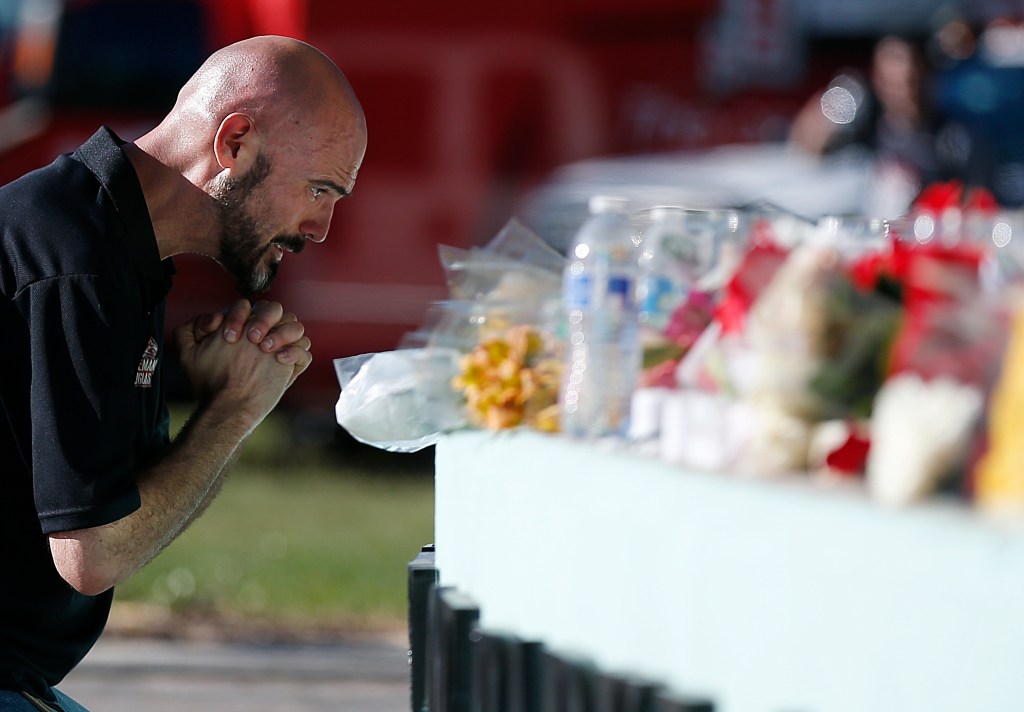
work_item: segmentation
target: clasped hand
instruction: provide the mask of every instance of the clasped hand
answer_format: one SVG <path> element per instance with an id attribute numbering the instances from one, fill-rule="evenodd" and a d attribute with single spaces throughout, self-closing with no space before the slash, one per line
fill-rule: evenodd
<path id="1" fill-rule="evenodd" d="M 199 315 L 176 329 L 175 334 L 182 366 L 198 397 L 207 398 L 218 395 L 236 398 L 254 407 L 254 416 L 261 418 L 272 408 L 283 393 L 311 363 L 310 340 L 304 334 L 304 328 L 295 315 L 284 310 L 278 302 L 259 301 L 252 305 L 243 298 L 221 313 Z"/>

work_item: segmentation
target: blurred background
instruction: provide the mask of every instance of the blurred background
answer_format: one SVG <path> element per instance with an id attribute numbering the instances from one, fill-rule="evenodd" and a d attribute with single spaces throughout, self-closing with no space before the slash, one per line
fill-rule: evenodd
<path id="1" fill-rule="evenodd" d="M 166 610 L 236 612 L 369 626 L 393 624 L 404 616 L 404 564 L 431 538 L 432 454 L 388 455 L 357 446 L 337 426 L 332 412 L 339 391 L 332 359 L 393 348 L 420 323 L 429 304 L 447 295 L 437 246 L 484 245 L 514 215 L 560 250 L 582 218 L 590 192 L 608 186 L 633 191 L 637 201 L 685 203 L 695 207 L 766 202 L 805 217 L 862 212 L 888 217 L 899 214 L 925 183 L 953 177 L 987 187 L 1006 205 L 1024 204 L 1024 134 L 1017 128 L 1024 98 L 1024 3 L 998 0 L 525 0 L 500 5 L 458 0 L 351 4 L 324 0 L 0 0 L 0 184 L 75 148 L 104 123 L 129 140 L 143 133 L 172 105 L 177 89 L 212 50 L 253 34 L 287 34 L 316 44 L 346 72 L 366 111 L 370 144 L 354 196 L 338 205 L 327 241 L 287 262 L 270 294 L 301 317 L 313 342 L 314 364 L 290 392 L 275 418 L 262 428 L 221 502 L 118 596 Z M 169 327 L 235 299 L 231 283 L 210 260 L 181 258 L 169 307 Z M 190 396 L 172 370 L 172 392 L 182 418 Z"/>

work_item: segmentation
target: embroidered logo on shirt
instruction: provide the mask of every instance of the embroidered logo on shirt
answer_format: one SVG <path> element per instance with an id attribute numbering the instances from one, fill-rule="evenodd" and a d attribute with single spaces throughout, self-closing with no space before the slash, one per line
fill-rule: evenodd
<path id="1" fill-rule="evenodd" d="M 152 377 L 157 367 L 158 359 L 158 345 L 154 338 L 150 337 L 139 364 L 136 376 L 135 383 L 135 387 L 150 388 L 152 385 Z"/>

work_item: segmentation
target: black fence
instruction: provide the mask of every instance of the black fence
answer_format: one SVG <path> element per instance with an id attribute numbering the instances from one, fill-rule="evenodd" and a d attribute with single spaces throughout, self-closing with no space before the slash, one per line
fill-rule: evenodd
<path id="1" fill-rule="evenodd" d="M 513 634 L 480 628 L 480 606 L 457 589 L 440 585 L 432 546 L 425 547 L 409 565 L 409 616 L 411 712 L 714 712 L 714 703 L 709 699 L 679 695 L 654 681 L 604 672 L 585 658 L 568 656 L 549 650 L 541 641 L 525 640 Z"/>

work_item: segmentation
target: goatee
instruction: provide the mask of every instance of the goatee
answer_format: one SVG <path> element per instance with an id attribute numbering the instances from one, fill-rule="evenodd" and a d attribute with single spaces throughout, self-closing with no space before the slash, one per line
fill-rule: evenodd
<path id="1" fill-rule="evenodd" d="M 235 280 L 239 292 L 244 295 L 266 291 L 276 276 L 278 263 L 273 261 L 265 268 L 260 265 L 271 244 L 262 244 L 258 221 L 248 208 L 252 201 L 252 194 L 270 174 L 272 166 L 265 154 L 261 150 L 249 172 L 236 178 L 225 178 L 213 187 L 211 194 L 217 202 L 220 232 L 218 261 Z"/>

